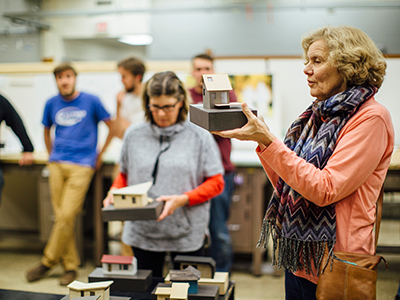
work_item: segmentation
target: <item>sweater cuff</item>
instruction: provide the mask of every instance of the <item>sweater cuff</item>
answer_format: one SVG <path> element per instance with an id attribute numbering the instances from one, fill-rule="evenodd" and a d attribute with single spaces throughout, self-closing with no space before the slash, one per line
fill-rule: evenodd
<path id="1" fill-rule="evenodd" d="M 196 188 L 192 190 L 185 193 L 189 197 L 189 201 L 188 206 L 200 204 L 218 195 L 223 191 L 224 185 L 224 180 L 221 174 L 216 175 L 208 178 L 200 185 Z"/>

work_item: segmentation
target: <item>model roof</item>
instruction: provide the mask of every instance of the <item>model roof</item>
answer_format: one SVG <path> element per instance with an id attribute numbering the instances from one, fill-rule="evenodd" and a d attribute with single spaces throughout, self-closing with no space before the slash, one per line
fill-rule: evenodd
<path id="1" fill-rule="evenodd" d="M 170 280 L 173 281 L 197 281 L 201 276 L 201 272 L 195 268 L 191 266 L 189 266 L 183 270 L 170 270 Z"/>
<path id="2" fill-rule="evenodd" d="M 146 182 L 134 185 L 128 186 L 123 188 L 117 189 L 111 191 L 114 196 L 114 194 L 119 195 L 142 195 L 147 194 L 148 191 L 152 185 L 152 182 L 150 181 L 148 182 Z"/>
<path id="3" fill-rule="evenodd" d="M 214 259 L 210 257 L 192 256 L 177 255 L 174 260 L 175 263 L 186 263 L 188 264 L 193 263 L 197 264 L 199 263 L 204 264 L 208 264 L 215 268 L 215 266 L 216 264 Z"/>
<path id="4" fill-rule="evenodd" d="M 189 285 L 188 283 L 172 283 L 171 288 L 171 293 L 170 298 L 173 299 L 178 299 L 187 300 L 187 297 Z"/>
<path id="5" fill-rule="evenodd" d="M 131 264 L 133 259 L 134 259 L 134 256 L 129 256 L 113 255 L 109 255 L 105 254 L 102 256 L 101 263 L 118 264 Z"/>
<path id="6" fill-rule="evenodd" d="M 76 290 L 86 290 L 101 289 L 103 288 L 104 289 L 110 286 L 114 281 L 102 281 L 98 282 L 86 283 L 75 280 L 67 286 L 68 288 Z"/>
<path id="7" fill-rule="evenodd" d="M 156 295 L 170 295 L 171 293 L 171 287 L 158 287 L 155 292 Z"/>
<path id="8" fill-rule="evenodd" d="M 232 90 L 232 87 L 227 74 L 204 74 L 206 75 L 202 75 L 202 77 L 205 87 L 207 91 L 227 91 Z"/>

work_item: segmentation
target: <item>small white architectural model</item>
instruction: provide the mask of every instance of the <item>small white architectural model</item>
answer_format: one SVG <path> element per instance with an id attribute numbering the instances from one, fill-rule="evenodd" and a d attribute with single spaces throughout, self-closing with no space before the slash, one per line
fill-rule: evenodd
<path id="1" fill-rule="evenodd" d="M 110 286 L 114 281 L 106 281 L 90 283 L 86 283 L 75 280 L 67 286 L 69 289 L 69 299 L 71 300 L 74 298 L 80 298 L 90 296 L 100 296 L 99 300 L 110 300 Z"/>
<path id="2" fill-rule="evenodd" d="M 229 272 L 215 272 L 214 277 L 212 278 L 200 278 L 198 282 L 199 285 L 215 285 L 219 286 L 219 295 L 225 295 L 227 291 L 229 284 Z"/>
<path id="3" fill-rule="evenodd" d="M 188 292 L 189 284 L 187 283 L 172 283 L 171 287 L 170 288 L 164 287 L 158 287 L 155 293 L 157 297 L 157 300 L 187 300 L 188 298 Z"/>
<path id="4" fill-rule="evenodd" d="M 141 207 L 145 206 L 150 202 L 152 202 L 152 199 L 148 197 L 147 193 L 152 185 L 151 181 L 147 182 L 130 186 L 119 189 L 116 189 L 111 191 L 113 195 L 114 199 L 114 208 L 128 208 Z"/>
<path id="5" fill-rule="evenodd" d="M 229 97 L 229 91 L 232 90 L 232 87 L 227 74 L 206 74 L 202 75 L 203 85 L 203 108 L 210 109 L 215 108 L 215 104 L 227 104 L 230 102 Z"/>
<path id="6" fill-rule="evenodd" d="M 137 272 L 137 261 L 136 257 L 132 256 L 110 255 L 102 255 L 101 261 L 104 275 L 112 276 L 113 275 L 135 275 Z"/>
<path id="7" fill-rule="evenodd" d="M 166 300 L 170 298 L 171 292 L 171 287 L 158 287 L 155 292 L 156 297 L 157 295 L 157 300 Z"/>

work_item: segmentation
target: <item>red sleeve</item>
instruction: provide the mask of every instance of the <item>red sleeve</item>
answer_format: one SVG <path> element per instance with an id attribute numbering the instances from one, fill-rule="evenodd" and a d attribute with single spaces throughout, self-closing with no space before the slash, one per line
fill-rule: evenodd
<path id="1" fill-rule="evenodd" d="M 111 187 L 113 190 L 114 188 L 117 189 L 122 188 L 128 186 L 127 183 L 127 174 L 123 173 L 120 172 L 114 181 Z"/>
<path id="2" fill-rule="evenodd" d="M 185 193 L 185 194 L 189 196 L 189 202 L 188 206 L 200 204 L 216 196 L 222 192 L 224 187 L 224 180 L 221 174 L 216 175 L 208 178 L 200 185 L 194 189 Z"/>

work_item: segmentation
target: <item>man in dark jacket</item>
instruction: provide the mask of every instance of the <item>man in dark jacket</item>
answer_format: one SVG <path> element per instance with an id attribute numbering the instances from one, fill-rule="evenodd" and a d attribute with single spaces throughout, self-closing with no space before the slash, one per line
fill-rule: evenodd
<path id="1" fill-rule="evenodd" d="M 4 120 L 6 123 L 6 125 L 10 127 L 19 139 L 23 147 L 23 153 L 22 157 L 19 161 L 19 166 L 27 165 L 31 165 L 33 162 L 33 155 L 32 153 L 34 149 L 32 144 L 28 136 L 22 120 L 14 108 L 8 100 L 0 94 L 0 125 Z M 1 192 L 4 184 L 4 180 L 3 175 L 0 168 L 0 202 L 1 200 Z"/>

